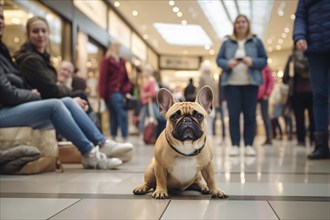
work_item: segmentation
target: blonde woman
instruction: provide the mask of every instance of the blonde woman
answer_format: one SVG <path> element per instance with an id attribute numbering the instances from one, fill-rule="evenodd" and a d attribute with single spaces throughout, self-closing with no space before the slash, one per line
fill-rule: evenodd
<path id="1" fill-rule="evenodd" d="M 100 71 L 99 86 L 100 97 L 104 99 L 106 103 L 108 110 L 110 114 L 110 134 L 115 141 L 117 137 L 118 128 L 120 128 L 122 137 L 125 143 L 128 137 L 128 113 L 124 106 L 124 98 L 127 93 L 129 93 L 132 88 L 132 85 L 129 80 L 125 64 L 125 60 L 120 57 L 120 52 L 121 44 L 117 42 L 112 42 L 109 47 L 105 56 L 102 60 L 100 67 Z"/>

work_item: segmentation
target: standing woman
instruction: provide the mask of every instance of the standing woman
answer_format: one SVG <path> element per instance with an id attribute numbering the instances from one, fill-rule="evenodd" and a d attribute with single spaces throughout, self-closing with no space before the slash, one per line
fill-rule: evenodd
<path id="1" fill-rule="evenodd" d="M 251 34 L 250 27 L 250 23 L 248 19 L 245 15 L 240 15 L 235 18 L 233 35 L 228 37 L 223 43 L 221 47 L 216 61 L 219 67 L 223 69 L 223 74 L 222 84 L 225 88 L 226 96 L 228 105 L 229 115 L 230 134 L 233 147 L 231 149 L 230 155 L 235 156 L 239 155 L 240 137 L 240 113 L 243 112 L 244 118 L 244 132 L 245 154 L 249 156 L 254 156 L 256 153 L 252 146 L 256 130 L 256 111 L 258 88 L 262 83 L 262 76 L 261 71 L 267 63 L 267 56 L 262 41 L 254 35 Z"/>
<path id="2" fill-rule="evenodd" d="M 120 57 L 120 51 L 121 45 L 117 42 L 112 42 L 107 51 L 106 56 L 102 60 L 100 68 L 100 74 L 99 85 L 100 97 L 104 99 L 107 105 L 108 110 L 110 114 L 110 133 L 113 139 L 115 140 L 117 136 L 118 128 L 121 128 L 121 132 L 124 142 L 126 142 L 128 135 L 128 115 L 127 111 L 124 106 L 124 98 L 127 93 L 129 93 L 132 88 L 132 85 L 129 80 L 125 64 L 125 60 Z"/>

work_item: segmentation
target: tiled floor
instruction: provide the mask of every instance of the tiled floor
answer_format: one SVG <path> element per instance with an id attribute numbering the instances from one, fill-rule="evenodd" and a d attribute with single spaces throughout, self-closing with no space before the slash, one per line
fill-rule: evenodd
<path id="1" fill-rule="evenodd" d="M 234 158 L 228 156 L 228 140 L 221 143 L 218 139 L 214 139 L 216 177 L 218 184 L 230 197 L 225 200 L 211 199 L 209 195 L 202 195 L 196 192 L 187 191 L 179 195 L 173 195 L 167 200 L 156 200 L 151 198 L 151 193 L 144 196 L 136 196 L 132 194 L 132 189 L 143 181 L 143 173 L 152 156 L 152 146 L 146 146 L 141 143 L 134 136 L 130 139 L 136 145 L 133 159 L 116 170 L 103 171 L 97 170 L 85 170 L 78 164 L 65 165 L 65 173 L 54 172 L 28 176 L 1 176 L 0 183 L 1 196 L 0 201 L 0 219 L 311 219 L 330 219 L 330 160 L 312 161 L 306 159 L 306 154 L 312 151 L 311 147 L 304 148 L 295 146 L 293 141 L 274 141 L 273 146 L 261 147 L 262 138 L 257 137 L 255 143 L 258 155 L 254 158 L 241 156 Z"/>

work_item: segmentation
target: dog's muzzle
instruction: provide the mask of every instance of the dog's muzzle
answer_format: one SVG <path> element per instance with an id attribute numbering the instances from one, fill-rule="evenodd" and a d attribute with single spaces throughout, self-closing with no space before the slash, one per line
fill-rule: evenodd
<path id="1" fill-rule="evenodd" d="M 180 120 L 172 133 L 173 137 L 181 141 L 191 140 L 192 141 L 199 139 L 203 134 L 203 132 L 196 121 L 195 121 L 190 117 L 186 116 Z"/>

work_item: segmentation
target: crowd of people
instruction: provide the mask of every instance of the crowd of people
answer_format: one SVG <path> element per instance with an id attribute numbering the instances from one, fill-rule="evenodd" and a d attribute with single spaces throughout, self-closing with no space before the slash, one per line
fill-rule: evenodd
<path id="1" fill-rule="evenodd" d="M 307 133 L 311 145 L 314 145 L 314 150 L 307 158 L 312 159 L 329 159 L 328 133 L 329 111 L 329 95 L 330 25 L 325 16 L 318 12 L 321 7 L 329 7 L 330 1 L 320 0 L 313 4 L 300 0 L 297 7 L 293 36 L 294 42 L 293 50 L 285 66 L 282 82 L 275 82 L 270 68 L 267 64 L 267 54 L 261 39 L 252 33 L 249 19 L 244 15 L 238 15 L 233 24 L 233 34 L 225 38 L 215 61 L 222 71 L 217 85 L 210 61 L 201 62 L 199 82 L 196 87 L 192 78 L 182 93 L 179 88 L 173 90 L 177 101 L 194 101 L 199 87 L 210 85 L 214 93 L 214 109 L 208 120 L 208 133 L 216 135 L 217 114 L 221 116 L 223 139 L 226 133 L 226 127 L 224 121 L 224 102 L 227 106 L 229 119 L 229 132 L 231 143 L 230 156 L 238 156 L 240 152 L 241 138 L 244 146 L 244 153 L 248 156 L 255 156 L 254 141 L 256 130 L 257 105 L 259 102 L 265 130 L 265 145 L 271 145 L 274 138 L 283 139 L 283 131 L 279 118 L 283 118 L 288 139 L 292 139 L 294 129 L 296 134 L 297 145 L 305 146 Z M 157 90 L 164 86 L 154 78 L 154 69 L 149 65 L 141 65 L 141 83 L 135 86 L 129 79 L 126 67 L 126 61 L 120 57 L 120 43 L 112 41 L 100 65 L 99 92 L 100 98 L 104 100 L 110 116 L 110 133 L 111 139 L 107 139 L 101 131 L 99 118 L 95 117 L 95 113 L 88 99 L 85 80 L 74 75 L 76 69 L 70 61 L 62 61 L 56 70 L 50 60 L 51 54 L 47 51 L 50 35 L 49 25 L 44 17 L 35 16 L 28 19 L 26 26 L 27 40 L 14 55 L 14 62 L 5 44 L 0 40 L 1 61 L 0 70 L 0 128 L 24 126 L 41 129 L 54 128 L 62 136 L 73 143 L 81 153 L 83 168 L 113 169 L 124 163 L 121 159 L 124 155 L 133 151 L 133 145 L 128 142 L 128 112 L 125 106 L 125 98 L 131 95 L 134 87 L 138 87 L 139 104 L 137 109 L 138 121 L 137 125 L 141 139 L 148 118 L 153 117 L 157 121 L 158 127 L 154 135 L 157 136 L 164 129 L 166 121 L 158 112 L 156 98 Z M 0 6 L 0 38 L 5 29 L 3 11 Z M 308 130 L 306 124 L 305 109 L 308 111 Z M 122 142 L 117 141 L 119 128 L 122 138 Z M 316 28 L 323 23 L 328 24 L 322 26 L 322 31 Z M 243 120 L 243 132 L 240 131 L 241 120 Z M 328 37 L 321 37 L 322 33 Z M 327 16 L 330 12 L 324 12 Z"/>

